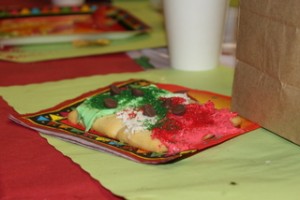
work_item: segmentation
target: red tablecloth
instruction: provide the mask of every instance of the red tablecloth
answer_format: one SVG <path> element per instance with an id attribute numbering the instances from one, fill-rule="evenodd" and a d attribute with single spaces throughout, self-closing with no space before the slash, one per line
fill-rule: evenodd
<path id="1" fill-rule="evenodd" d="M 0 98 L 0 165 L 0 199 L 86 199 L 121 199 L 121 197 L 115 196 L 98 182 L 91 177 L 69 158 L 64 156 L 50 145 L 38 133 L 19 126 L 8 120 L 7 114 L 14 111 Z M 79 58 L 22 64 L 3 61 L 0 61 L 0 86 L 18 85 L 43 82 L 48 81 L 54 81 L 98 74 L 102 74 L 140 71 L 144 70 L 125 54 L 120 53 L 98 56 L 92 56 Z"/>
<path id="2" fill-rule="evenodd" d="M 41 137 L 37 132 L 24 128 L 15 124 L 7 118 L 7 114 L 14 112 L 1 97 L 0 99 L 0 131 L 1 129 L 0 138 L 0 199 L 4 200 L 21 199 L 39 200 L 43 199 L 52 200 L 64 199 L 68 200 L 75 199 L 122 199 L 119 197 L 115 196 L 109 191 L 102 187 L 100 183 L 92 178 L 89 174 L 84 171 L 70 159 L 49 145 L 45 139 Z"/>
<path id="3" fill-rule="evenodd" d="M 87 76 L 99 74 L 119 73 L 124 72 L 135 72 L 144 70 L 125 54 L 121 53 L 116 54 L 111 54 L 100 56 L 91 56 L 78 58 L 55 60 L 42 62 L 26 63 L 17 63 L 2 61 L 0 61 L 0 86 L 19 85 L 27 84 L 32 83 L 38 83 L 48 81 L 55 81 L 65 79 L 75 78 L 81 76 Z"/>

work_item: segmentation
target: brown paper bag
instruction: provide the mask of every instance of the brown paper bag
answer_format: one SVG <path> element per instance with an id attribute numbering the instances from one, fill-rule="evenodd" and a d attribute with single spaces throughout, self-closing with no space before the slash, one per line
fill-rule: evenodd
<path id="1" fill-rule="evenodd" d="M 232 109 L 241 115 L 259 124 L 265 128 L 295 143 L 300 144 L 300 11 L 300 0 L 240 0 L 240 7 L 237 49 L 237 64 L 235 73 L 232 100 Z"/>

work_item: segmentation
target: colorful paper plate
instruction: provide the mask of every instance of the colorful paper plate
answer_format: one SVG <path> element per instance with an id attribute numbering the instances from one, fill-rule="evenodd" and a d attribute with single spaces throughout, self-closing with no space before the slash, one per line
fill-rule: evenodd
<path id="1" fill-rule="evenodd" d="M 174 162 L 193 155 L 200 152 L 202 150 L 208 148 L 245 133 L 258 128 L 258 125 L 245 119 L 242 119 L 242 123 L 240 127 L 243 130 L 242 133 L 228 135 L 203 142 L 201 148 L 178 153 L 173 155 L 167 155 L 169 154 L 151 152 L 133 147 L 116 140 L 106 137 L 100 133 L 95 132 L 93 131 L 85 132 L 82 126 L 71 124 L 66 118 L 69 112 L 70 112 L 87 98 L 100 93 L 106 92 L 110 89 L 107 87 L 86 93 L 74 99 L 63 102 L 60 104 L 48 109 L 34 113 L 20 115 L 14 114 L 10 116 L 12 120 L 22 125 L 33 129 L 45 134 L 52 135 L 71 142 L 101 151 L 105 151 L 137 162 L 152 164 L 156 164 Z M 172 92 L 185 90 L 189 96 L 201 103 L 204 103 L 210 100 L 214 103 L 217 109 L 226 108 L 230 108 L 230 97 L 206 91 L 195 90 L 176 85 L 154 83 L 160 88 L 168 90 Z M 115 83 L 119 87 L 131 84 L 138 84 L 143 85 L 151 83 L 146 80 L 137 80 L 134 79 Z"/>

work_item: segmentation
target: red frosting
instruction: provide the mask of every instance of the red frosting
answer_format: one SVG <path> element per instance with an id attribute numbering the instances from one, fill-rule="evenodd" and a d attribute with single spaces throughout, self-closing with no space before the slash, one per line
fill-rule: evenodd
<path id="1" fill-rule="evenodd" d="M 236 127 L 231 123 L 230 119 L 236 116 L 236 113 L 233 113 L 226 109 L 219 110 L 215 108 L 213 103 L 209 101 L 205 104 L 201 105 L 197 103 L 187 104 L 185 113 L 180 116 L 172 114 L 171 112 L 167 113 L 166 118 L 161 126 L 153 129 L 152 137 L 160 140 L 168 149 L 168 153 L 172 154 L 186 150 L 199 149 L 205 140 L 204 141 L 204 137 L 210 134 L 213 134 L 215 139 L 230 134 L 236 134 L 241 132 L 241 129 Z M 172 104 L 181 103 L 180 100 L 172 101 Z"/>

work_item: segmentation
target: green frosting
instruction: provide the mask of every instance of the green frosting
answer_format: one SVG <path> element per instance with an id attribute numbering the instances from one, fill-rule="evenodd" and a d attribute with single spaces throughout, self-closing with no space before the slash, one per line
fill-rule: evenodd
<path id="1" fill-rule="evenodd" d="M 122 90 L 120 94 L 115 95 L 111 96 L 109 91 L 101 94 L 99 94 L 89 98 L 76 108 L 79 115 L 79 122 L 83 123 L 87 132 L 91 128 L 93 123 L 96 119 L 104 116 L 113 114 L 126 108 L 138 108 L 146 104 L 151 104 L 155 110 L 158 118 L 160 119 L 164 117 L 166 113 L 166 108 L 162 104 L 162 102 L 157 100 L 160 96 L 162 96 L 172 92 L 157 88 L 155 85 L 143 86 L 139 86 L 133 85 L 130 87 L 138 88 L 144 92 L 144 96 L 137 97 L 133 95 L 130 89 Z M 107 108 L 104 104 L 104 99 L 111 98 L 118 102 L 118 106 L 115 108 Z"/>

